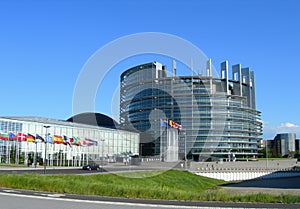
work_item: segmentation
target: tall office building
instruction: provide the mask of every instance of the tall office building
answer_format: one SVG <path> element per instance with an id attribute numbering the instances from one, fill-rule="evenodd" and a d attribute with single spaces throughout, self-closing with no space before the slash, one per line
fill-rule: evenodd
<path id="1" fill-rule="evenodd" d="M 273 152 L 277 157 L 281 156 L 286 157 L 292 152 L 295 152 L 296 150 L 296 134 L 294 133 L 281 133 L 276 135 L 273 141 Z"/>
<path id="2" fill-rule="evenodd" d="M 255 95 L 255 86 L 254 73 L 248 68 L 242 68 L 240 64 L 232 66 L 232 78 L 229 78 L 228 67 L 228 61 L 221 63 L 221 78 L 212 77 L 212 67 L 211 60 L 208 60 L 204 75 L 196 75 L 192 74 L 183 76 L 176 76 L 176 64 L 174 61 L 172 67 L 171 76 L 167 72 L 167 67 L 157 62 L 153 62 L 136 66 L 125 71 L 121 74 L 120 105 L 120 122 L 123 127 L 136 130 L 140 132 L 142 155 L 162 155 L 162 147 L 168 135 L 167 127 L 162 125 L 162 121 L 173 121 L 182 126 L 181 130 L 178 130 L 178 151 L 179 159 L 183 159 L 186 154 L 189 159 L 198 160 L 208 160 L 208 158 L 227 158 L 234 153 L 236 157 L 256 157 L 258 150 L 258 142 L 259 138 L 262 133 L 262 124 L 260 121 L 260 112 L 256 110 Z"/>

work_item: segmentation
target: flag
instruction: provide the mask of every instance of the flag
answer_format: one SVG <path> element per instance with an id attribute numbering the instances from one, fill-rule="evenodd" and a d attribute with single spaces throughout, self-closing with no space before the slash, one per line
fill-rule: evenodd
<path id="1" fill-rule="evenodd" d="M 28 133 L 27 136 L 26 140 L 27 138 L 27 142 L 35 142 L 35 137 L 32 135 Z"/>
<path id="2" fill-rule="evenodd" d="M 45 142 L 45 139 L 39 135 L 37 133 L 36 135 L 36 142 Z"/>
<path id="3" fill-rule="evenodd" d="M 9 139 L 12 140 L 17 140 L 17 136 L 11 132 L 9 134 Z"/>
<path id="4" fill-rule="evenodd" d="M 93 144 L 93 142 L 91 142 L 86 139 L 83 141 L 83 145 L 86 146 L 92 146 Z"/>
<path id="5" fill-rule="evenodd" d="M 161 126 L 163 127 L 170 128 L 170 127 L 167 121 L 165 120 L 161 120 Z"/>
<path id="6" fill-rule="evenodd" d="M 78 140 L 76 145 L 78 146 L 82 146 L 81 140 L 80 139 Z"/>
<path id="7" fill-rule="evenodd" d="M 173 128 L 174 128 L 173 125 L 173 121 L 171 120 L 169 120 L 169 126 Z"/>
<path id="8" fill-rule="evenodd" d="M 69 139 L 70 143 L 73 144 L 74 144 L 74 137 L 73 137 Z"/>
<path id="9" fill-rule="evenodd" d="M 67 145 L 71 146 L 70 139 L 69 137 L 68 139 L 68 137 L 64 135 L 63 137 L 64 141 L 64 144 Z"/>
<path id="10" fill-rule="evenodd" d="M 79 137 L 74 137 L 74 135 L 71 139 L 70 137 L 70 141 L 71 145 L 77 146 L 81 146 L 81 142 Z"/>
<path id="11" fill-rule="evenodd" d="M 164 120 L 161 120 L 161 127 L 166 127 L 166 124 Z"/>
<path id="12" fill-rule="evenodd" d="M 27 135 L 19 132 L 17 135 L 17 140 L 20 141 L 26 141 Z"/>
<path id="13" fill-rule="evenodd" d="M 46 143 L 50 143 L 53 144 L 54 142 L 53 137 L 49 134 L 46 135 L 45 133 L 45 141 Z"/>
<path id="14" fill-rule="evenodd" d="M 83 141 L 83 145 L 88 146 L 98 146 L 98 142 L 96 140 L 88 139 L 87 138 Z"/>
<path id="15" fill-rule="evenodd" d="M 169 120 L 169 126 L 173 128 L 181 130 L 182 128 L 183 127 L 179 124 L 171 120 Z"/>
<path id="16" fill-rule="evenodd" d="M 81 144 L 82 146 L 81 141 L 79 137 L 76 137 L 76 144 L 74 145 L 79 146 L 81 146 Z"/>
<path id="17" fill-rule="evenodd" d="M 5 133 L 0 133 L 0 140 L 9 140 L 9 134 Z"/>
<path id="18" fill-rule="evenodd" d="M 54 135 L 53 137 L 54 139 L 53 140 L 55 144 L 63 144 L 64 142 L 63 137 L 62 136 Z"/>

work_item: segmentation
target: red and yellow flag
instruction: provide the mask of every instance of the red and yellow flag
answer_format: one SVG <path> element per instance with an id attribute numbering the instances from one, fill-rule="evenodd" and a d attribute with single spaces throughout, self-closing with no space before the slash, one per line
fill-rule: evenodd
<path id="1" fill-rule="evenodd" d="M 56 144 L 60 144 L 64 143 L 64 140 L 62 136 L 54 135 L 53 138 L 54 143 Z"/>

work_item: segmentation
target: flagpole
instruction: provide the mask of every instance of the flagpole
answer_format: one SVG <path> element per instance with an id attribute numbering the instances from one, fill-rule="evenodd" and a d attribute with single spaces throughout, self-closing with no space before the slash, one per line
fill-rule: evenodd
<path id="1" fill-rule="evenodd" d="M 19 157 L 18 152 L 19 154 L 19 149 L 18 142 L 14 141 L 15 147 L 15 164 L 18 165 L 19 163 L 19 158 L 18 160 Z"/>
<path id="2" fill-rule="evenodd" d="M 37 142 L 35 142 L 35 147 L 34 160 L 34 165 L 36 169 L 37 166 Z"/>
<path id="3" fill-rule="evenodd" d="M 89 159 L 89 146 L 85 147 L 87 148 L 87 157 L 86 162 L 88 165 Z"/>
<path id="4" fill-rule="evenodd" d="M 56 166 L 58 167 L 59 166 L 59 162 L 60 154 L 61 153 L 57 152 L 57 146 L 58 146 L 60 145 L 58 144 L 55 145 L 56 149 L 55 150 L 57 154 L 56 161 Z M 61 147 L 59 147 L 59 148 L 60 148 Z"/>
<path id="5" fill-rule="evenodd" d="M 67 151 L 68 153 L 67 146 L 66 144 L 65 146 L 64 153 L 65 151 L 64 156 L 64 166 L 66 166 L 67 156 Z"/>
<path id="6" fill-rule="evenodd" d="M 15 153 L 12 152 L 12 159 L 14 156 L 15 160 L 14 158 L 14 164 L 17 164 L 17 157 L 16 159 L 17 154 L 17 150 L 16 143 L 14 139 L 11 140 L 13 140 L 12 145 L 12 146 L 15 151 Z"/>
<path id="7" fill-rule="evenodd" d="M 47 162 L 46 158 L 47 154 L 47 140 L 45 140 L 45 149 L 44 164 L 44 174 L 46 174 L 46 168 L 47 164 L 46 166 Z M 48 126 L 44 126 L 44 127 L 46 130 L 46 137 L 48 135 L 47 130 L 48 132 L 48 128 L 50 128 L 49 124 Z"/>
<path id="8" fill-rule="evenodd" d="M 54 164 L 54 155 L 55 149 L 54 148 L 55 146 L 54 141 L 52 141 L 51 144 L 52 151 L 51 158 L 51 165 L 53 168 Z M 53 138 L 51 139 L 53 140 Z"/>
<path id="9" fill-rule="evenodd" d="M 8 144 L 6 140 L 5 142 L 5 151 L 6 149 L 5 154 L 5 163 L 8 164 Z"/>
<path id="10" fill-rule="evenodd" d="M 17 164 L 16 161 L 17 163 L 16 152 L 17 154 L 16 144 L 14 140 L 14 138 L 12 139 L 13 141 L 13 146 L 15 150 L 15 157 L 14 155 L 15 159 L 15 164 Z"/>
<path id="11" fill-rule="evenodd" d="M 0 144 L 1 142 L 0 154 L 1 152 L 0 157 L 0 164 L 2 162 L 2 158 L 3 148 L 3 144 L 1 139 Z"/>
<path id="12" fill-rule="evenodd" d="M 82 166 L 83 162 L 82 164 L 83 160 L 84 155 L 83 157 L 82 155 L 82 146 L 80 146 L 79 149 L 80 156 L 79 159 L 79 166 Z"/>
<path id="13" fill-rule="evenodd" d="M 28 154 L 27 150 L 28 152 L 28 148 L 27 144 L 28 146 L 27 141 L 25 136 L 26 143 L 24 143 L 24 148 L 25 146 L 24 153 L 24 159 L 25 157 L 24 164 L 26 162 L 25 166 L 27 164 L 28 166 L 28 157 L 27 152 Z"/>
<path id="14" fill-rule="evenodd" d="M 8 164 L 11 164 L 11 142 L 9 138 L 8 141 Z"/>

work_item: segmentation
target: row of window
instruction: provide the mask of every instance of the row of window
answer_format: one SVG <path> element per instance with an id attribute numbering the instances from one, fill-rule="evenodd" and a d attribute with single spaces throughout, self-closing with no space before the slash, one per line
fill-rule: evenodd
<path id="1" fill-rule="evenodd" d="M 4 132 L 8 133 L 9 131 L 16 132 L 20 132 L 22 129 L 22 123 L 7 121 L 0 121 L 0 132 Z"/>
<path id="2" fill-rule="evenodd" d="M 131 132 L 115 130 L 103 129 L 104 130 L 81 128 L 78 127 L 53 125 L 50 124 L 50 128 L 47 131 L 48 134 L 52 135 L 66 136 L 70 138 L 79 137 L 82 143 L 86 138 L 98 141 L 98 147 L 103 144 L 104 150 L 111 150 L 110 146 L 111 147 L 115 147 L 114 150 L 120 150 L 120 148 L 130 151 L 134 153 L 139 153 L 139 134 Z M 0 124 L 6 126 L 6 129 L 1 131 L 6 133 L 13 132 L 15 135 L 19 132 L 27 134 L 28 133 L 33 135 L 38 134 L 43 137 L 46 133 L 46 129 L 43 126 L 43 124 L 26 122 L 22 123 L 9 121 L 5 120 L 0 120 Z M 15 124 L 19 124 L 19 129 L 13 128 L 18 125 Z M 9 126 L 9 124 L 13 124 L 16 126 Z M 92 149 L 97 151 L 97 148 Z M 112 154 L 117 154 L 116 152 Z"/>

